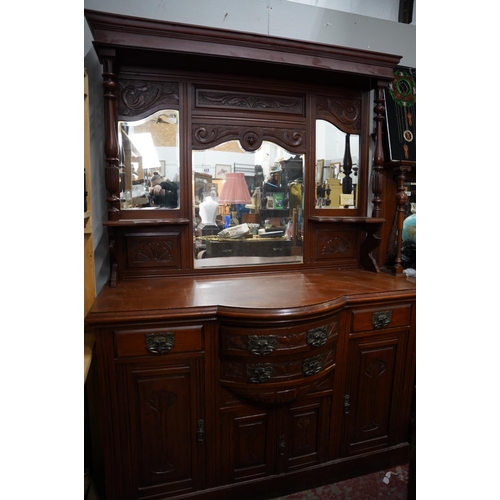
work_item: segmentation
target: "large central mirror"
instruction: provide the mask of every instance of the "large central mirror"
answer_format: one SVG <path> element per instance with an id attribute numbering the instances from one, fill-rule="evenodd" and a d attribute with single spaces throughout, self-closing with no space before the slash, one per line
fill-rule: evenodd
<path id="1" fill-rule="evenodd" d="M 317 119 L 316 124 L 316 187 L 315 191 L 316 195 L 315 208 L 326 209 L 353 209 L 358 207 L 358 183 L 360 146 L 359 141 L 359 135 L 348 134 L 343 132 L 331 123 L 325 120 Z"/>
<path id="2" fill-rule="evenodd" d="M 164 110 L 138 121 L 118 121 L 118 133 L 120 157 L 120 197 L 122 210 L 139 209 L 179 209 L 179 112 L 175 110 Z"/>
<path id="3" fill-rule="evenodd" d="M 304 172 L 305 157 L 287 151 L 275 143 L 264 141 L 258 150 L 250 152 L 244 150 L 237 140 L 224 143 L 207 150 L 195 150 L 192 155 L 193 175 L 194 267 L 199 268 L 297 263 L 301 263 L 303 259 L 303 236 Z"/>

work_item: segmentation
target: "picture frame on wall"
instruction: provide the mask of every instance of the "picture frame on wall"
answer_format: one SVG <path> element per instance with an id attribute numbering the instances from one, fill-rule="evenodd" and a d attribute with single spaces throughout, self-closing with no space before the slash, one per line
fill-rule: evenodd
<path id="1" fill-rule="evenodd" d="M 330 165 L 330 178 L 336 179 L 337 178 L 338 178 L 341 171 L 341 163 L 339 162 L 331 162 Z"/>
<path id="2" fill-rule="evenodd" d="M 214 166 L 206 165 L 196 165 L 194 166 L 193 167 L 193 171 L 197 173 L 207 174 L 212 176 L 213 178 L 215 173 L 215 168 Z"/>
<path id="3" fill-rule="evenodd" d="M 226 164 L 216 164 L 215 167 L 215 178 L 218 179 L 225 179 L 227 173 L 232 173 L 232 165 Z"/>
<path id="4" fill-rule="evenodd" d="M 319 159 L 321 160 L 317 160 L 316 167 L 316 176 L 315 180 L 317 185 L 323 183 L 323 175 L 324 163 L 324 159 Z"/>

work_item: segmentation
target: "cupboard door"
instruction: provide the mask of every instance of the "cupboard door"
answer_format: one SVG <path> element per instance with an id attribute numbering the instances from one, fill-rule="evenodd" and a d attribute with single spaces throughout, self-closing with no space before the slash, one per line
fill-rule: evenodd
<path id="1" fill-rule="evenodd" d="M 329 438 L 330 397 L 321 397 L 312 399 L 300 400 L 288 407 L 283 407 L 284 419 L 283 433 L 278 436 L 278 441 L 282 448 L 278 447 L 279 472 L 286 472 L 321 463 L 325 460 Z"/>
<path id="2" fill-rule="evenodd" d="M 243 409 L 226 411 L 222 414 L 221 425 L 221 441 L 222 465 L 224 472 L 223 483 L 230 483 L 267 476 L 275 473 L 277 448 L 276 417 L 276 411 L 262 407 L 249 407 Z"/>
<path id="3" fill-rule="evenodd" d="M 408 331 L 399 331 L 382 335 L 351 338 L 348 349 L 348 369 L 346 387 L 344 396 L 343 451 L 344 456 L 354 455 L 393 445 L 397 434 L 398 405 L 403 381 L 404 363 Z"/>
<path id="4" fill-rule="evenodd" d="M 131 472 L 130 479 L 139 499 L 157 495 L 186 493 L 201 488 L 200 479 L 203 475 L 199 465 L 203 462 L 203 437 L 204 423 L 200 400 L 199 373 L 202 373 L 202 358 L 193 358 L 154 367 L 136 366 L 130 365 L 125 367 L 128 379 L 130 430 L 130 459 Z"/>

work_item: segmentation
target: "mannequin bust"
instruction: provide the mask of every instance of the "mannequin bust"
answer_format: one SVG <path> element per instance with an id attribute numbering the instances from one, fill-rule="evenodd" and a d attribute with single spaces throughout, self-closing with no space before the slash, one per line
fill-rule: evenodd
<path id="1" fill-rule="evenodd" d="M 200 203 L 199 208 L 199 213 L 201 221 L 197 228 L 203 234 L 216 234 L 220 230 L 216 223 L 216 218 L 218 210 L 218 199 L 214 187 L 212 187 L 209 195 L 204 195 L 204 200 Z"/>

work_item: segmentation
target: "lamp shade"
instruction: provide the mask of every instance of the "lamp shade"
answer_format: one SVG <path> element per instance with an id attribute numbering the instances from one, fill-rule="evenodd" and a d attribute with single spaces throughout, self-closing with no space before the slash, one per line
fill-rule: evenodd
<path id="1" fill-rule="evenodd" d="M 225 182 L 218 197 L 219 204 L 247 204 L 252 202 L 248 188 L 245 179 L 244 173 L 227 173 Z"/>

